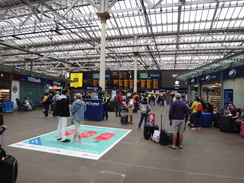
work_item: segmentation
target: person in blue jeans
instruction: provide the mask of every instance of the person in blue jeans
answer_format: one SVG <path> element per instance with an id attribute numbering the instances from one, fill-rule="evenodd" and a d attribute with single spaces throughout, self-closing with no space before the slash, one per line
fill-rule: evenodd
<path id="1" fill-rule="evenodd" d="M 139 109 L 141 113 L 140 120 L 140 121 L 138 125 L 138 128 L 140 128 L 144 118 L 144 126 L 148 125 L 147 124 L 148 116 L 148 112 L 149 112 L 151 108 L 147 101 L 147 98 L 144 98 L 142 102 L 141 104 L 140 102 Z"/>
<path id="2" fill-rule="evenodd" d="M 197 96 L 191 107 L 192 112 L 193 112 L 194 125 L 195 126 L 190 129 L 195 130 L 200 130 L 201 120 L 201 114 L 202 116 L 201 112 L 203 111 L 197 111 L 197 108 L 199 104 L 201 104 L 199 96 L 198 98 Z"/>

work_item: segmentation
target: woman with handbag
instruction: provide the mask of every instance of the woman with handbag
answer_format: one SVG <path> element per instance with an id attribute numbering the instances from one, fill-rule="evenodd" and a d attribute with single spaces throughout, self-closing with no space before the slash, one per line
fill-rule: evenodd
<path id="1" fill-rule="evenodd" d="M 80 131 L 80 125 L 83 120 L 84 122 L 84 114 L 86 110 L 87 109 L 86 104 L 83 100 L 82 102 L 82 95 L 80 93 L 76 93 L 74 97 L 75 101 L 72 104 L 71 108 L 72 116 L 71 120 L 74 125 L 75 125 L 75 131 L 73 139 L 73 142 L 77 141 L 77 137 L 78 138 L 78 142 L 81 142 Z"/>

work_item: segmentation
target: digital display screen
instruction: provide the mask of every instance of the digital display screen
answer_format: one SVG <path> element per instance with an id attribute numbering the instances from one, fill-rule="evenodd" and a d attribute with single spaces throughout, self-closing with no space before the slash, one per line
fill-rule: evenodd
<path id="1" fill-rule="evenodd" d="M 93 79 L 99 79 L 99 73 L 93 73 L 92 76 Z"/>
<path id="2" fill-rule="evenodd" d="M 139 78 L 142 79 L 148 79 L 149 75 L 148 73 L 139 73 Z"/>

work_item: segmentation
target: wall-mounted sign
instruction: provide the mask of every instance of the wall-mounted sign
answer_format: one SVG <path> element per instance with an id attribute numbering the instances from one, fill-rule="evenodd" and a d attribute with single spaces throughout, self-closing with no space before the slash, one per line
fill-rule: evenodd
<path id="1" fill-rule="evenodd" d="M 204 75 L 199 77 L 200 79 L 200 83 L 203 83 L 215 81 L 219 81 L 219 74 L 221 73 L 217 72 L 214 72 L 216 73 L 207 74 L 209 75 Z"/>
<path id="2" fill-rule="evenodd" d="M 244 77 L 244 71 L 243 73 L 244 67 L 244 66 L 239 66 L 241 67 L 231 68 L 233 69 L 228 69 L 223 72 L 223 80 L 227 79 L 231 79 L 240 77 Z"/>
<path id="3" fill-rule="evenodd" d="M 46 83 L 46 80 L 44 79 L 34 77 L 30 76 L 21 75 L 21 81 L 24 81 L 38 83 Z"/>

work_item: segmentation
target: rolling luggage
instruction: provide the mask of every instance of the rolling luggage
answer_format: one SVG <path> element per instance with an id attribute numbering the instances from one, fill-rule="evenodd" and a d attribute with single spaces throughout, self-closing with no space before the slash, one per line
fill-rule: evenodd
<path id="1" fill-rule="evenodd" d="M 18 163 L 16 159 L 12 156 L 10 155 L 6 155 L 6 153 L 4 149 L 3 150 L 4 144 L 4 132 L 1 136 L 0 153 L 0 183 L 15 183 L 17 179 L 18 169 Z M 2 124 L 4 123 L 3 120 L 2 115 L 0 118 Z"/>
<path id="2" fill-rule="evenodd" d="M 128 117 L 129 119 L 127 112 L 126 114 L 125 109 L 121 109 L 121 120 L 120 121 L 122 125 L 124 125 L 128 124 Z"/>
<path id="3" fill-rule="evenodd" d="M 128 124 L 128 114 L 121 114 L 121 124 L 124 125 Z"/>
<path id="4" fill-rule="evenodd" d="M 173 142 L 173 133 L 172 132 L 168 132 L 167 135 L 167 140 L 169 144 L 172 144 Z M 179 145 L 179 133 L 177 133 L 176 147 L 177 146 Z"/>
<path id="5" fill-rule="evenodd" d="M 202 116 L 202 120 L 200 121 L 202 121 L 202 125 L 200 126 L 205 127 L 212 127 L 212 114 L 211 113 L 207 113 L 203 112 L 201 116 Z"/>
<path id="6" fill-rule="evenodd" d="M 240 130 L 241 132 L 241 136 L 244 137 L 244 121 L 241 121 L 241 126 Z"/>
<path id="7" fill-rule="evenodd" d="M 161 113 L 161 125 L 160 136 L 160 140 L 159 141 L 160 145 L 167 145 L 168 144 L 167 135 L 167 131 L 164 129 L 163 128 L 164 124 L 162 124 L 163 123 L 162 120 L 162 115 Z"/>
<path id="8" fill-rule="evenodd" d="M 0 173 L 1 171 L 0 182 L 3 183 L 15 183 L 17 179 L 18 171 L 18 165 L 17 161 L 14 157 L 10 155 L 6 155 L 0 162 Z"/>
<path id="9" fill-rule="evenodd" d="M 228 116 L 221 115 L 220 118 L 220 131 L 223 132 L 232 132 L 233 122 L 232 118 Z"/>
<path id="10" fill-rule="evenodd" d="M 217 114 L 213 114 L 212 116 L 213 124 L 215 128 L 220 128 L 220 115 L 216 113 Z"/>

